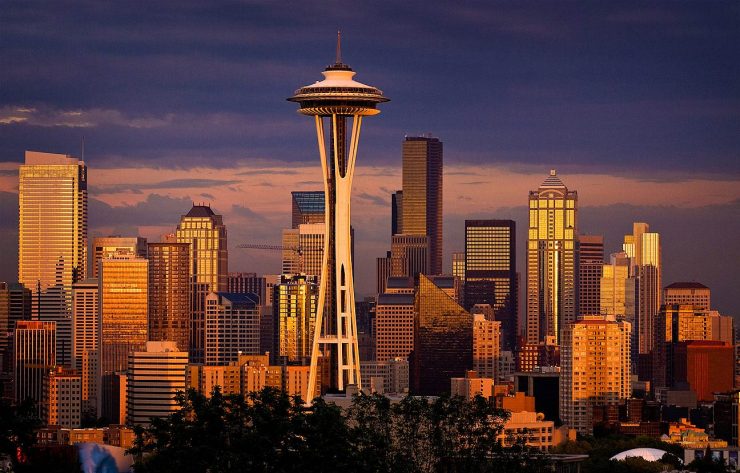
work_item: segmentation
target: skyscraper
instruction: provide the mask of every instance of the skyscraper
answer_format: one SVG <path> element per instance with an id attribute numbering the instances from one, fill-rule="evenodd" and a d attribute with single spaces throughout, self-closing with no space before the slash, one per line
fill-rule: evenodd
<path id="1" fill-rule="evenodd" d="M 473 313 L 473 370 L 475 370 L 480 378 L 490 378 L 498 381 L 498 365 L 501 349 L 501 322 L 486 319 L 485 315 L 478 313 Z"/>
<path id="2" fill-rule="evenodd" d="M 100 260 L 99 299 L 101 323 L 101 387 L 99 391 L 101 402 L 98 409 L 98 414 L 111 420 L 119 419 L 121 412 L 126 407 L 120 405 L 116 387 L 117 375 L 127 369 L 128 356 L 130 352 L 143 349 L 148 338 L 148 261 L 130 254 Z"/>
<path id="3" fill-rule="evenodd" d="M 600 315 L 600 287 L 602 274 L 602 270 L 604 263 L 604 240 L 603 235 L 579 235 L 578 240 L 578 295 L 579 315 Z"/>
<path id="4" fill-rule="evenodd" d="M 141 258 L 147 258 L 147 242 L 146 238 L 140 237 L 109 236 L 105 237 L 95 237 L 93 241 L 92 278 L 99 278 L 99 270 L 98 266 L 101 259 L 114 257 L 118 255 L 127 254 L 132 254 Z"/>
<path id="5" fill-rule="evenodd" d="M 514 220 L 465 220 L 465 291 L 464 300 L 466 309 L 470 310 L 475 304 L 489 304 L 494 310 L 494 319 L 501 322 L 501 350 L 513 350 L 516 345 L 518 330 L 517 310 L 518 306 L 516 264 L 516 228 Z"/>
<path id="6" fill-rule="evenodd" d="M 241 293 L 239 294 L 250 293 L 259 296 L 261 306 L 271 305 L 271 299 L 267 295 L 267 282 L 265 276 L 259 276 L 255 273 L 235 272 L 228 273 L 227 293 Z"/>
<path id="7" fill-rule="evenodd" d="M 649 227 L 647 223 L 635 222 L 633 226 L 633 234 L 625 236 L 623 249 L 631 259 L 631 275 L 638 279 L 638 307 L 637 321 L 638 354 L 649 354 L 653 349 L 655 319 L 661 305 L 662 286 L 661 267 L 661 249 L 659 233 L 649 232 Z"/>
<path id="8" fill-rule="evenodd" d="M 429 261 L 428 274 L 441 274 L 443 265 L 443 196 L 443 144 L 439 139 L 428 136 L 420 137 L 408 137 L 404 138 L 402 155 L 403 163 L 403 187 L 402 226 L 403 234 L 410 235 L 424 235 L 428 236 L 429 254 Z"/>
<path id="9" fill-rule="evenodd" d="M 590 435 L 593 427 L 592 417 L 594 406 L 616 406 L 631 395 L 630 337 L 631 325 L 627 322 L 608 321 L 603 316 L 584 316 L 581 320 L 565 325 L 562 330 L 561 350 L 560 357 L 561 364 L 560 381 L 560 413 L 563 423 L 577 430 L 580 435 Z"/>
<path id="10" fill-rule="evenodd" d="M 439 395 L 450 391 L 450 378 L 464 377 L 465 372 L 473 365 L 473 317 L 449 295 L 437 286 L 426 276 L 420 274 L 415 299 L 414 345 L 410 363 L 411 393 L 418 395 Z"/>
<path id="11" fill-rule="evenodd" d="M 10 283 L 0 282 L 0 373 L 10 373 L 13 369 L 11 365 L 13 348 L 12 343 L 13 330 L 18 321 L 31 319 L 31 291 L 19 283 Z"/>
<path id="12" fill-rule="evenodd" d="M 227 287 L 228 267 L 227 233 L 221 215 L 216 215 L 209 206 L 199 205 L 194 205 L 188 213 L 182 216 L 176 231 L 177 243 L 190 243 L 190 264 L 191 304 L 190 341 L 188 350 L 192 362 L 203 362 L 205 338 L 205 300 L 210 292 L 225 292 Z"/>
<path id="13" fill-rule="evenodd" d="M 148 341 L 174 341 L 180 351 L 188 351 L 190 337 L 190 324 L 191 292 L 189 272 L 190 268 L 190 248 L 188 243 L 148 243 L 149 275 L 148 302 Z"/>
<path id="14" fill-rule="evenodd" d="M 566 324 L 575 321 L 577 305 L 576 278 L 577 192 L 567 188 L 553 169 L 538 190 L 529 192 L 529 225 L 527 247 L 527 278 L 526 305 L 527 309 L 526 336 L 528 342 L 533 343 L 543 341 L 549 336 L 559 342 L 559 332 Z"/>
<path id="15" fill-rule="evenodd" d="M 675 282 L 665 287 L 663 293 L 663 304 L 667 305 L 680 304 L 688 304 L 693 305 L 695 309 L 709 310 L 711 307 L 711 293 L 710 288 L 698 282 Z"/>
<path id="16" fill-rule="evenodd" d="M 320 346 L 324 347 L 329 360 L 330 372 L 329 388 L 343 391 L 347 384 L 355 384 L 361 387 L 359 356 L 356 325 L 350 228 L 350 195 L 356 160 L 362 117 L 378 114 L 377 104 L 388 101 L 379 89 L 354 81 L 355 72 L 341 61 L 338 41 L 336 62 L 323 72 L 324 80 L 298 89 L 288 100 L 299 103 L 299 113 L 314 117 L 321 160 L 325 194 L 327 237 L 320 281 L 321 286 L 316 324 L 317 329 L 312 350 L 308 392 L 310 398 L 314 396 Z M 347 140 L 347 118 L 351 118 L 351 137 Z M 325 121 L 328 126 L 330 145 L 326 146 Z M 328 303 L 324 300 L 327 293 L 330 299 Z"/>
<path id="17" fill-rule="evenodd" d="M 391 275 L 397 277 L 413 277 L 418 274 L 432 274 L 430 270 L 431 264 L 430 260 L 429 241 L 429 236 L 422 235 L 396 234 L 392 236 L 391 251 Z"/>
<path id="18" fill-rule="evenodd" d="M 410 294 L 400 294 L 387 293 L 379 295 L 376 306 L 375 325 L 376 354 L 375 361 L 384 362 L 399 357 L 407 357 L 414 348 L 414 296 Z"/>
<path id="19" fill-rule="evenodd" d="M 297 228 L 283 230 L 283 238 L 282 242 L 283 250 L 283 274 L 305 274 L 320 277 L 323 262 L 324 244 L 326 225 L 321 221 L 320 223 L 304 224 L 300 224 Z"/>
<path id="20" fill-rule="evenodd" d="M 403 233 L 403 191 L 400 190 L 393 193 L 391 199 L 391 236 Z"/>
<path id="21" fill-rule="evenodd" d="M 43 380 L 46 375 L 56 364 L 56 356 L 55 352 L 56 342 L 56 327 L 54 322 L 28 321 L 18 321 L 16 325 L 14 336 L 14 367 L 15 399 L 18 403 L 30 397 L 37 403 L 37 413 L 42 414 L 43 386 Z"/>
<path id="22" fill-rule="evenodd" d="M 32 305 L 33 317 L 39 320 L 57 322 L 57 361 L 68 366 L 71 362 L 71 322 L 72 300 L 71 287 L 74 282 L 85 278 L 87 261 L 87 168 L 82 160 L 66 155 L 26 151 L 25 164 L 19 168 L 19 244 L 18 281 L 32 291 Z"/>
<path id="23" fill-rule="evenodd" d="M 73 301 L 72 324 L 73 328 L 72 349 L 73 367 L 80 376 L 81 386 L 80 398 L 82 414 L 98 419 L 98 389 L 101 375 L 100 368 L 100 346 L 101 324 L 99 306 L 99 280 L 93 278 L 84 280 L 73 284 Z"/>
<path id="24" fill-rule="evenodd" d="M 254 355 L 260 354 L 260 303 L 257 296 L 253 294 L 212 293 L 206 297 L 205 346 L 205 365 L 224 365 L 238 360 L 239 354 Z"/>
<path id="25" fill-rule="evenodd" d="M 41 404 L 43 413 L 42 418 L 46 425 L 56 425 L 66 428 L 77 428 L 81 427 L 82 411 L 80 394 L 82 390 L 82 379 L 76 370 L 57 366 L 47 372 L 43 380 L 43 400 Z"/>
<path id="26" fill-rule="evenodd" d="M 292 203 L 292 223 L 291 228 L 296 229 L 302 224 L 325 223 L 325 199 L 323 191 L 291 191 Z"/>
<path id="27" fill-rule="evenodd" d="M 277 359 L 283 363 L 308 364 L 310 360 L 316 321 L 319 285 L 317 276 L 297 275 L 283 275 L 278 285 L 274 286 L 274 304 L 276 328 L 274 332 L 276 336 Z"/>

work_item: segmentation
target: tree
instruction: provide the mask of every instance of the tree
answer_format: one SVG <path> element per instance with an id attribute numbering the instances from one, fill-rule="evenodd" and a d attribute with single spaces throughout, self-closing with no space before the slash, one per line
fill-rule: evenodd
<path id="1" fill-rule="evenodd" d="M 7 455 L 11 458 L 16 467 L 28 457 L 31 448 L 36 442 L 35 430 L 41 427 L 42 423 L 37 414 L 36 402 L 29 398 L 19 404 L 15 404 L 0 398 L 0 453 Z"/>

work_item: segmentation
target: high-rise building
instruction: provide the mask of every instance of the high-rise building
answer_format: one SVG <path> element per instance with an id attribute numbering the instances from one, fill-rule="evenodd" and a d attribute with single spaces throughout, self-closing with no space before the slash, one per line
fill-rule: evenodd
<path id="1" fill-rule="evenodd" d="M 30 397 L 36 402 L 39 416 L 42 412 L 44 378 L 47 374 L 56 364 L 56 326 L 55 322 L 30 321 L 17 321 L 14 336 L 14 373 L 15 399 L 18 403 Z"/>
<path id="2" fill-rule="evenodd" d="M 413 277 L 418 274 L 431 274 L 430 267 L 429 237 L 425 235 L 417 235 L 400 234 L 392 236 L 391 251 L 391 276 L 402 276 Z"/>
<path id="3" fill-rule="evenodd" d="M 593 409 L 597 406 L 616 406 L 631 395 L 630 338 L 631 327 L 629 323 L 610 321 L 601 316 L 584 316 L 578 321 L 564 326 L 562 330 L 561 351 L 560 396 L 560 415 L 564 424 L 575 429 L 582 435 L 590 435 L 593 427 Z"/>
<path id="4" fill-rule="evenodd" d="M 375 361 L 382 362 L 399 357 L 407 357 L 414 348 L 414 296 L 410 294 L 400 294 L 387 293 L 379 295 L 376 306 L 375 325 L 376 354 Z"/>
<path id="5" fill-rule="evenodd" d="M 716 311 L 710 311 L 698 309 L 691 305 L 677 305 L 663 305 L 656 318 L 654 331 L 655 337 L 652 354 L 653 374 L 652 384 L 655 388 L 672 387 L 675 383 L 674 368 L 675 348 L 678 343 L 691 340 L 701 340 L 720 341 L 733 345 L 734 341 L 733 318 L 728 316 L 722 316 Z"/>
<path id="6" fill-rule="evenodd" d="M 514 220 L 465 220 L 465 291 L 464 300 L 466 309 L 470 310 L 475 304 L 488 304 L 493 308 L 496 320 L 501 322 L 501 350 L 511 350 L 515 349 L 518 332 L 518 321 L 517 312 L 518 306 L 516 264 L 516 228 Z"/>
<path id="7" fill-rule="evenodd" d="M 381 294 L 385 292 L 388 278 L 392 275 L 392 254 L 389 250 L 384 257 L 376 258 L 376 293 Z"/>
<path id="8" fill-rule="evenodd" d="M 105 237 L 97 237 L 93 239 L 92 278 L 99 278 L 99 263 L 102 259 L 115 257 L 116 256 L 132 254 L 141 258 L 147 258 L 147 242 L 146 238 L 140 237 L 109 236 Z"/>
<path id="9" fill-rule="evenodd" d="M 288 100 L 299 103 L 299 113 L 313 117 L 315 122 L 325 191 L 327 236 L 325 262 L 321 267 L 318 309 L 315 325 L 317 329 L 312 348 L 310 371 L 307 390 L 309 399 L 314 397 L 318 373 L 319 353 L 322 348 L 328 366 L 329 382 L 321 384 L 328 389 L 344 391 L 346 385 L 353 384 L 361 388 L 358 339 L 356 327 L 350 220 L 350 196 L 355 167 L 361 124 L 364 117 L 378 114 L 377 104 L 388 101 L 379 89 L 357 82 L 353 78 L 355 72 L 347 65 L 341 62 L 338 43 L 336 64 L 329 66 L 323 73 L 325 80 L 298 89 Z M 330 137 L 329 147 L 326 144 L 325 123 Z M 351 125 L 351 135 L 348 140 L 348 118 Z M 348 145 L 337 146 L 337 142 Z"/>
<path id="10" fill-rule="evenodd" d="M 631 276 L 637 277 L 638 291 L 638 310 L 636 320 L 636 326 L 638 345 L 638 353 L 648 355 L 652 350 L 655 337 L 653 331 L 656 317 L 661 305 L 661 247 L 658 233 L 649 232 L 649 224 L 637 222 L 633 224 L 633 234 L 625 236 L 623 249 L 631 259 Z"/>
<path id="11" fill-rule="evenodd" d="M 71 156 L 56 154 L 26 151 L 25 164 L 19 167 L 19 244 L 18 281 L 32 291 L 32 312 L 35 319 L 55 322 L 57 329 L 57 363 L 69 366 L 71 362 L 71 322 L 72 300 L 71 287 L 74 282 L 85 278 L 87 261 L 87 169 L 83 161 Z"/>
<path id="12" fill-rule="evenodd" d="M 18 321 L 31 319 L 31 291 L 19 283 L 12 283 L 0 282 L 0 373 L 8 373 L 12 372 L 13 332 Z"/>
<path id="13" fill-rule="evenodd" d="M 600 315 L 600 290 L 602 271 L 604 264 L 604 240 L 603 235 L 579 235 L 578 240 L 578 295 L 579 315 Z"/>
<path id="14" fill-rule="evenodd" d="M 404 140 L 402 153 L 403 167 L 403 184 L 402 229 L 404 235 L 424 235 L 428 237 L 429 259 L 428 274 L 441 274 L 443 265 L 443 217 L 443 144 L 439 139 L 428 136 L 418 137 L 407 136 Z"/>
<path id="15" fill-rule="evenodd" d="M 527 278 L 526 305 L 527 309 L 526 336 L 528 342 L 533 343 L 544 341 L 547 336 L 555 337 L 555 342 L 559 343 L 559 333 L 562 328 L 576 319 L 577 302 L 576 279 L 577 192 L 567 188 L 553 169 L 538 190 L 529 192 L 529 226 L 527 244 Z"/>
<path id="16" fill-rule="evenodd" d="M 620 316 L 633 323 L 635 312 L 635 279 L 629 277 L 629 259 L 624 251 L 619 253 L 613 253 L 610 257 L 610 263 L 603 265 L 600 281 L 600 305 L 599 313 L 606 316 L 611 320 L 615 320 Z"/>
<path id="17" fill-rule="evenodd" d="M 472 369 L 477 372 L 479 378 L 489 378 L 494 380 L 498 380 L 498 366 L 501 349 L 501 322 L 486 319 L 485 315 L 478 313 L 473 313 L 473 365 Z"/>
<path id="18" fill-rule="evenodd" d="M 205 365 L 224 365 L 237 360 L 240 354 L 255 355 L 260 353 L 260 312 L 261 308 L 258 296 L 251 294 L 211 293 L 206 297 L 205 346 Z"/>
<path id="19" fill-rule="evenodd" d="M 112 421 L 122 418 L 120 413 L 125 410 L 125 405 L 120 405 L 119 390 L 115 388 L 118 375 L 127 369 L 128 357 L 130 352 L 143 350 L 148 338 L 148 260 L 130 254 L 100 260 L 99 296 L 101 329 L 100 347 L 100 361 L 101 383 L 99 393 L 100 402 L 98 406 L 98 414 Z"/>
<path id="20" fill-rule="evenodd" d="M 190 326 L 191 292 L 189 272 L 190 268 L 190 249 L 188 243 L 149 243 L 147 248 L 149 263 L 148 268 L 149 274 L 148 303 L 148 341 L 173 341 L 181 351 L 188 351 L 190 336 Z"/>
<path id="21" fill-rule="evenodd" d="M 410 361 L 411 392 L 417 395 L 438 395 L 449 392 L 451 378 L 463 377 L 473 364 L 473 316 L 468 312 L 443 290 L 438 287 L 426 276 L 420 275 L 415 298 L 414 348 Z"/>
<path id="22" fill-rule="evenodd" d="M 127 371 L 126 415 L 127 423 L 135 425 L 148 425 L 152 418 L 164 418 L 180 409 L 175 398 L 177 393 L 185 391 L 185 379 L 188 356 L 187 352 L 179 350 L 174 342 L 150 341 L 145 344 L 144 350 L 131 352 L 128 356 Z"/>
<path id="23" fill-rule="evenodd" d="M 663 304 L 668 305 L 680 304 L 683 305 L 691 305 L 698 310 L 711 310 L 711 292 L 709 287 L 697 282 L 675 282 L 665 287 L 663 291 Z"/>
<path id="24" fill-rule="evenodd" d="M 403 191 L 400 190 L 393 193 L 391 197 L 391 236 L 403 233 Z"/>
<path id="25" fill-rule="evenodd" d="M 275 345 L 277 352 L 278 360 L 285 363 L 308 364 L 310 360 L 316 321 L 319 284 L 316 276 L 298 275 L 283 275 L 279 284 L 274 287 L 274 304 L 276 326 L 275 331 L 276 336 Z"/>
<path id="26" fill-rule="evenodd" d="M 80 428 L 82 418 L 81 395 L 82 387 L 82 378 L 75 370 L 58 366 L 49 371 L 44 378 L 43 399 L 42 403 L 43 419 L 47 425 L 57 425 L 63 428 Z"/>
<path id="27" fill-rule="evenodd" d="M 73 367 L 79 375 L 81 383 L 80 401 L 83 415 L 93 418 L 98 418 L 98 387 L 101 375 L 100 368 L 100 348 L 101 324 L 99 302 L 99 279 L 87 279 L 73 284 L 73 301 L 72 324 L 73 328 L 72 349 Z"/>
<path id="28" fill-rule="evenodd" d="M 464 285 L 465 279 L 465 252 L 452 252 L 452 272 L 453 276 L 458 277 Z"/>
<path id="29" fill-rule="evenodd" d="M 249 293 L 257 295 L 260 299 L 260 305 L 265 306 L 272 305 L 267 295 L 267 282 L 265 276 L 259 276 L 255 273 L 237 272 L 230 272 L 228 275 L 226 292 L 231 293 L 241 293 L 239 294 Z"/>
<path id="30" fill-rule="evenodd" d="M 193 363 L 203 362 L 204 356 L 205 334 L 205 300 L 210 292 L 225 292 L 227 288 L 228 266 L 227 232 L 221 215 L 216 215 L 209 206 L 199 205 L 194 205 L 187 214 L 182 216 L 176 231 L 177 243 L 190 243 L 190 266 L 191 302 L 190 341 L 188 351 Z"/>
<path id="31" fill-rule="evenodd" d="M 734 386 L 734 348 L 732 344 L 717 340 L 687 340 L 676 344 L 674 352 L 674 372 L 675 382 L 683 385 L 688 384 L 690 390 L 696 392 L 696 400 L 700 402 L 713 402 L 713 393 L 731 391 Z"/>
<path id="32" fill-rule="evenodd" d="M 296 229 L 302 224 L 325 223 L 325 197 L 323 191 L 291 191 L 292 201 L 292 223 L 291 228 Z"/>
<path id="33" fill-rule="evenodd" d="M 326 227 L 324 223 L 301 224 L 295 229 L 289 229 L 283 230 L 283 274 L 305 274 L 320 277 L 323 262 L 324 242 Z"/>

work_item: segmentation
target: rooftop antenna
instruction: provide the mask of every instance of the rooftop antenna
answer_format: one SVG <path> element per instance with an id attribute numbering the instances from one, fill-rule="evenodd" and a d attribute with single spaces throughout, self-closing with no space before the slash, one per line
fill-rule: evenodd
<path id="1" fill-rule="evenodd" d="M 341 31 L 339 30 L 338 29 L 337 36 L 336 58 L 336 64 L 341 64 Z"/>
<path id="2" fill-rule="evenodd" d="M 84 147 L 85 143 L 84 139 L 84 135 L 82 135 L 81 140 L 81 158 L 80 158 L 84 163 Z"/>

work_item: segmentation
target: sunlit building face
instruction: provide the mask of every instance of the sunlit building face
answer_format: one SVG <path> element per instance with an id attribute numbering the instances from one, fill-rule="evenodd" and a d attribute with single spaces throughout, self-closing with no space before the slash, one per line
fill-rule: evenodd
<path id="1" fill-rule="evenodd" d="M 535 343 L 543 340 L 549 336 L 558 340 L 560 328 L 576 319 L 576 246 L 577 224 L 577 192 L 568 190 L 553 169 L 550 175 L 537 190 L 529 193 L 529 224 L 527 250 L 527 310 L 526 333 L 528 342 Z"/>

